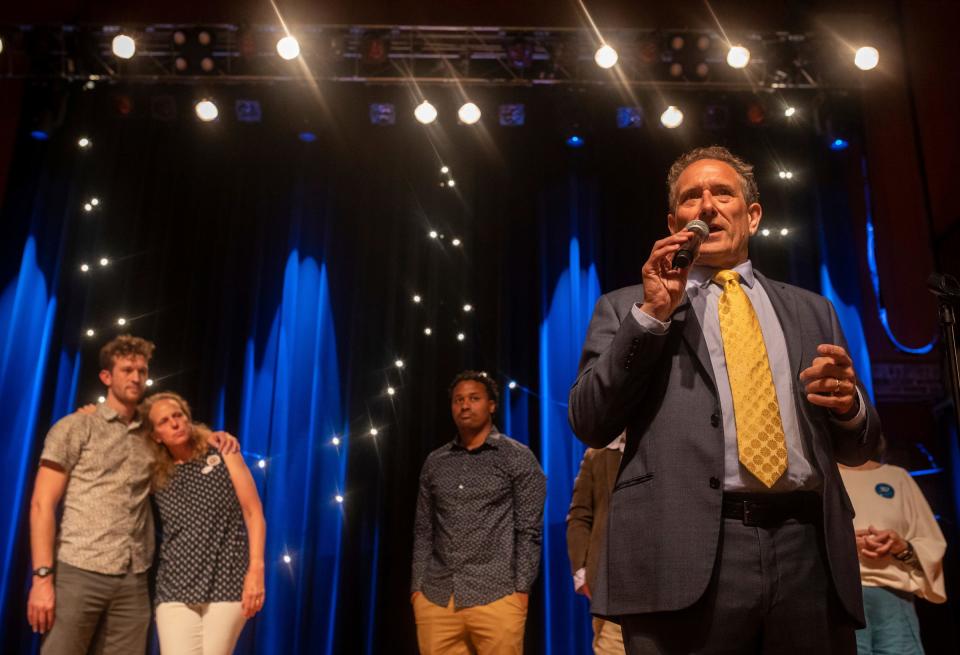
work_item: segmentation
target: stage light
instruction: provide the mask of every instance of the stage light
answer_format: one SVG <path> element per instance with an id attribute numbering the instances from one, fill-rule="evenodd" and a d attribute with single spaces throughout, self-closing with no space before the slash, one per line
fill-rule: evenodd
<path id="1" fill-rule="evenodd" d="M 663 126 L 669 129 L 673 129 L 678 127 L 682 124 L 684 117 L 683 112 L 675 106 L 671 105 L 661 114 L 660 120 Z"/>
<path id="2" fill-rule="evenodd" d="M 458 111 L 458 119 L 464 124 L 471 125 L 477 123 L 481 117 L 481 112 L 478 106 L 472 102 L 467 102 L 460 107 Z"/>
<path id="3" fill-rule="evenodd" d="M 836 151 L 840 151 L 844 150 L 849 146 L 849 142 L 842 138 L 836 138 L 831 141 L 830 145 L 830 149 Z"/>
<path id="4" fill-rule="evenodd" d="M 84 211 L 88 212 L 92 211 L 93 207 L 94 206 L 90 203 L 85 203 L 83 206 Z"/>
<path id="5" fill-rule="evenodd" d="M 426 327 L 425 329 L 424 327 L 424 334 L 427 336 L 431 336 L 432 334 L 432 330 L 430 327 Z"/>
<path id="6" fill-rule="evenodd" d="M 437 239 L 439 235 L 437 231 L 433 230 L 431 230 L 428 234 L 428 236 L 432 239 Z"/>
<path id="7" fill-rule="evenodd" d="M 95 335 L 95 330 L 91 329 L 87 329 L 85 333 L 86 336 L 89 337 L 94 337 Z"/>
<path id="8" fill-rule="evenodd" d="M 422 297 L 418 294 L 414 294 L 412 297 L 412 301 L 417 304 L 421 303 L 422 299 Z"/>
<path id="9" fill-rule="evenodd" d="M 284 563 L 289 564 L 292 562 L 292 558 L 289 554 L 285 554 L 284 553 L 283 558 Z"/>
<path id="10" fill-rule="evenodd" d="M 204 122 L 210 122 L 217 119 L 219 112 L 215 103 L 207 98 L 196 103 L 195 110 L 197 117 Z"/>
<path id="11" fill-rule="evenodd" d="M 508 388 L 512 390 L 516 389 L 518 385 L 516 381 L 510 381 L 508 384 Z"/>
<path id="12" fill-rule="evenodd" d="M 622 129 L 633 128 L 638 128 L 642 127 L 643 121 L 643 112 L 641 107 L 637 106 L 623 106 L 617 108 L 617 127 Z"/>
<path id="13" fill-rule="evenodd" d="M 82 263 L 80 267 L 80 271 L 84 273 L 88 272 L 90 269 L 89 265 L 85 263 Z"/>
<path id="14" fill-rule="evenodd" d="M 308 131 L 303 131 L 298 134 L 298 138 L 301 142 L 308 143 L 312 143 L 317 140 L 317 136 L 315 133 Z"/>
<path id="15" fill-rule="evenodd" d="M 200 66 L 203 72 L 209 73 L 212 72 L 215 66 L 214 61 L 211 57 L 203 57 L 200 62 Z"/>
<path id="16" fill-rule="evenodd" d="M 577 134 L 573 134 L 566 138 L 565 142 L 568 147 L 575 148 L 579 148 L 585 145 L 585 139 Z"/>
<path id="17" fill-rule="evenodd" d="M 789 229 L 787 228 L 782 228 L 780 231 L 781 236 L 787 236 L 789 233 Z"/>
<path id="18" fill-rule="evenodd" d="M 457 334 L 457 340 L 461 342 L 465 340 L 465 334 L 461 332 Z"/>
<path id="19" fill-rule="evenodd" d="M 117 325 L 122 327 L 126 325 L 127 321 L 125 318 L 121 317 L 117 319 Z"/>
<path id="20" fill-rule="evenodd" d="M 440 172 L 442 174 L 448 174 L 450 169 L 449 168 L 449 167 L 445 165 L 441 167 Z"/>
<path id="21" fill-rule="evenodd" d="M 746 67 L 750 60 L 750 51 L 746 48 L 740 45 L 734 45 L 736 46 L 731 46 L 727 54 L 726 60 L 729 66 L 736 69 L 741 69 Z"/>
<path id="22" fill-rule="evenodd" d="M 276 41 L 276 49 L 280 57 L 285 60 L 292 60 L 299 56 L 300 52 L 300 47 L 299 43 L 295 37 L 288 35 Z"/>
<path id="23" fill-rule="evenodd" d="M 793 178 L 793 174 L 791 171 L 785 170 L 781 170 L 778 174 L 781 180 L 782 179 L 791 179 Z"/>
<path id="24" fill-rule="evenodd" d="M 454 238 L 451 242 L 452 245 L 456 247 L 460 246 L 462 242 L 459 238 Z"/>
<path id="25" fill-rule="evenodd" d="M 396 359 L 394 363 L 395 367 L 399 369 L 402 369 L 405 365 L 404 361 L 401 359 Z"/>
<path id="26" fill-rule="evenodd" d="M 877 66 L 879 62 L 879 53 L 877 49 L 871 46 L 865 46 L 858 49 L 855 54 L 854 61 L 855 65 L 860 69 L 866 71 L 871 70 Z"/>
<path id="27" fill-rule="evenodd" d="M 129 36 L 124 34 L 121 34 L 114 37 L 112 41 L 112 51 L 115 56 L 122 59 L 129 59 L 134 56 L 136 49 L 136 45 L 134 39 Z"/>
<path id="28" fill-rule="evenodd" d="M 238 121 L 246 123 L 259 123 L 262 119 L 262 109 L 259 101 L 255 99 L 248 99 L 243 98 L 235 100 L 235 114 Z"/>
<path id="29" fill-rule="evenodd" d="M 106 402 L 106 398 L 103 396 L 98 396 L 97 401 L 100 404 L 102 404 Z"/>
<path id="30" fill-rule="evenodd" d="M 49 133 L 44 130 L 38 129 L 36 130 L 32 130 L 30 134 L 33 139 L 40 141 L 44 141 L 49 139 Z"/>
<path id="31" fill-rule="evenodd" d="M 770 230 L 766 228 L 765 228 L 761 230 L 761 232 L 762 236 L 766 237 L 770 236 Z"/>
<path id="32" fill-rule="evenodd" d="M 618 62 L 618 54 L 615 49 L 607 44 L 604 44 L 596 51 L 594 59 L 597 65 L 605 69 L 610 69 Z"/>
<path id="33" fill-rule="evenodd" d="M 789 118 L 792 117 L 796 114 L 796 108 L 792 106 L 789 106 L 785 108 L 784 112 L 784 116 Z"/>
<path id="34" fill-rule="evenodd" d="M 152 378 L 148 378 L 145 383 L 147 387 L 151 387 L 154 385 L 154 381 Z"/>
<path id="35" fill-rule="evenodd" d="M 396 393 L 396 389 L 391 386 L 386 388 L 386 393 L 390 396 L 394 396 Z"/>
<path id="36" fill-rule="evenodd" d="M 262 470 L 266 468 L 267 464 L 266 460 L 262 458 L 258 460 L 257 464 L 258 468 Z M 286 561 L 289 561 L 288 557 Z"/>
<path id="37" fill-rule="evenodd" d="M 336 435 L 332 437 L 331 441 L 332 445 L 337 446 L 341 445 L 341 439 L 337 436 Z"/>
<path id="38" fill-rule="evenodd" d="M 500 126 L 509 127 L 517 127 L 525 125 L 525 104 L 513 103 L 511 104 L 501 104 L 498 108 L 498 116 Z"/>
<path id="39" fill-rule="evenodd" d="M 678 51 L 684 48 L 685 42 L 684 37 L 677 35 L 672 37 L 670 41 L 670 47 L 674 50 Z"/>
<path id="40" fill-rule="evenodd" d="M 105 267 L 109 265 L 110 261 L 107 257 L 103 257 L 99 260 L 99 265 L 100 263 L 101 267 Z"/>
<path id="41" fill-rule="evenodd" d="M 91 205 L 95 207 L 99 205 L 99 200 L 97 197 L 93 197 L 89 201 Z"/>
<path id="42" fill-rule="evenodd" d="M 379 432 L 377 428 L 371 428 L 369 431 L 369 435 L 372 436 L 377 436 Z"/>
<path id="43" fill-rule="evenodd" d="M 90 139 L 86 137 L 82 137 L 78 140 L 77 144 L 81 149 L 85 149 L 91 147 L 92 143 Z"/>
<path id="44" fill-rule="evenodd" d="M 455 180 L 451 179 L 446 182 L 448 188 L 452 188 L 456 185 Z"/>
<path id="45" fill-rule="evenodd" d="M 700 62 L 695 68 L 695 72 L 698 77 L 705 78 L 709 75 L 710 69 L 708 64 L 704 62 Z"/>
<path id="46" fill-rule="evenodd" d="M 344 502 L 344 498 L 342 495 L 338 494 L 335 497 L 335 499 L 338 504 L 342 504 Z"/>
<path id="47" fill-rule="evenodd" d="M 464 304 L 463 307 L 463 311 L 466 312 L 471 312 L 473 308 L 471 304 Z"/>
<path id="48" fill-rule="evenodd" d="M 425 100 L 415 108 L 414 113 L 416 120 L 425 125 L 432 123 L 436 120 L 438 113 L 436 109 L 429 101 Z"/>
<path id="49" fill-rule="evenodd" d="M 675 62 L 670 65 L 669 70 L 669 74 L 673 77 L 680 78 L 683 74 L 683 66 L 680 62 Z"/>

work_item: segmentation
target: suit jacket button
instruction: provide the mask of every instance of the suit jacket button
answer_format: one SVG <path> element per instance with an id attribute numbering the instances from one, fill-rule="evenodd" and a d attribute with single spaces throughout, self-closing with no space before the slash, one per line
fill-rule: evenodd
<path id="1" fill-rule="evenodd" d="M 640 339 L 639 337 L 635 337 L 631 340 L 634 345 L 638 345 L 640 343 Z"/>
<path id="2" fill-rule="evenodd" d="M 712 489 L 719 489 L 720 487 L 720 481 L 719 479 L 715 477 L 711 477 L 709 481 L 709 484 Z"/>
<path id="3" fill-rule="evenodd" d="M 718 427 L 720 424 L 720 418 L 719 414 L 715 413 L 711 415 L 710 422 L 713 427 Z"/>

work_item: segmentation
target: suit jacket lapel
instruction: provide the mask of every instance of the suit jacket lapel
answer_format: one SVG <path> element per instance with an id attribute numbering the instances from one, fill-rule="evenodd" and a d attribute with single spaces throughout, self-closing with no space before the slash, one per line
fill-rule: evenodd
<path id="1" fill-rule="evenodd" d="M 710 382 L 715 393 L 717 387 L 707 344 L 703 335 L 703 331 L 698 319 L 691 306 L 689 299 L 685 298 L 683 302 L 674 313 L 671 320 L 680 322 L 681 326 L 680 333 L 693 355 L 703 374 Z"/>
<path id="2" fill-rule="evenodd" d="M 775 311 L 783 331 L 788 353 L 788 358 L 795 377 L 799 375 L 803 361 L 803 353 L 802 332 L 799 320 L 799 313 L 795 297 L 791 294 L 785 293 L 780 285 L 771 281 L 755 270 L 754 273 L 766 292 Z"/>

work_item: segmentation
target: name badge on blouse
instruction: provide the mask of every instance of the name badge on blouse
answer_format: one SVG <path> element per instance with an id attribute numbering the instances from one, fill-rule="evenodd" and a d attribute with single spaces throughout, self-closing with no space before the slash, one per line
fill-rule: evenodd
<path id="1" fill-rule="evenodd" d="M 881 496 L 888 499 L 892 499 L 895 494 L 894 488 L 890 485 L 886 483 L 878 483 L 875 487 L 876 493 Z"/>
<path id="2" fill-rule="evenodd" d="M 201 470 L 201 474 L 207 474 L 211 472 L 213 468 L 219 465 L 222 461 L 221 457 L 216 454 L 210 454 L 206 459 L 206 465 Z"/>

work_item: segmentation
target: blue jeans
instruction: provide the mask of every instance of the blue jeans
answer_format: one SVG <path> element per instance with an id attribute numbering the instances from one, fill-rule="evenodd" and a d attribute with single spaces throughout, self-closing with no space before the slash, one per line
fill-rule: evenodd
<path id="1" fill-rule="evenodd" d="M 863 589 L 866 628 L 856 631 L 857 651 L 859 655 L 923 655 L 918 622 L 912 595 L 880 587 L 865 587 Z"/>

